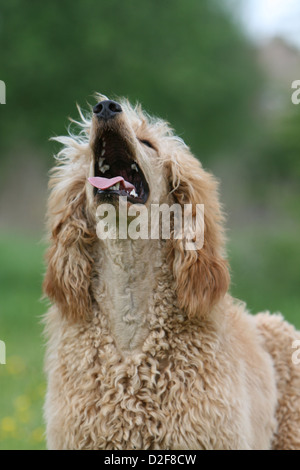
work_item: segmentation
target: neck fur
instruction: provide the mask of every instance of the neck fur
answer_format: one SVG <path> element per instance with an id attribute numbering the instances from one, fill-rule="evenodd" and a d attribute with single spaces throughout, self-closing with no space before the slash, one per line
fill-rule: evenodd
<path id="1" fill-rule="evenodd" d="M 154 310 L 157 289 L 159 285 L 159 280 L 163 272 L 166 272 L 166 248 L 160 240 L 107 240 L 100 241 L 101 265 L 100 269 L 101 297 L 98 302 L 101 306 L 101 310 L 106 314 L 111 331 L 119 348 L 129 350 L 138 348 L 146 338 L 149 331 L 148 317 L 150 310 Z"/>

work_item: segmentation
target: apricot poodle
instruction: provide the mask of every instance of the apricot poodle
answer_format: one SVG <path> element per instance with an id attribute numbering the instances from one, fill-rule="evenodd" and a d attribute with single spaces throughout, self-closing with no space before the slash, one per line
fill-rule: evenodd
<path id="1" fill-rule="evenodd" d="M 98 103 L 88 118 L 80 112 L 79 133 L 55 139 L 63 145 L 50 180 L 51 193 L 48 208 L 50 240 L 44 289 L 52 304 L 45 318 L 48 341 L 46 364 L 48 387 L 45 408 L 48 448 L 56 449 L 300 449 L 300 367 L 292 359 L 294 342 L 300 335 L 281 316 L 265 313 L 250 315 L 242 302 L 232 298 L 228 292 L 230 278 L 224 248 L 223 217 L 218 198 L 218 186 L 214 177 L 205 170 L 180 138 L 174 136 L 167 123 L 150 117 L 123 99 L 119 103 L 97 94 Z M 170 239 L 160 238 L 100 237 L 97 230 L 101 205 L 110 203 L 118 211 L 121 198 L 127 209 L 165 204 L 192 207 L 194 235 L 204 229 L 204 245 L 195 249 L 187 249 L 188 234 L 175 238 L 173 219 Z M 204 204 L 204 225 L 194 218 L 196 204 Z"/>

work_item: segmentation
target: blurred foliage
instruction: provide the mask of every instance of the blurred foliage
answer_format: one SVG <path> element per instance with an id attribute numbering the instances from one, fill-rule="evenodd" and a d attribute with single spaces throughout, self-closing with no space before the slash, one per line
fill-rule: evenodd
<path id="1" fill-rule="evenodd" d="M 68 115 L 76 116 L 75 101 L 87 108 L 86 102 L 95 103 L 91 95 L 97 90 L 109 96 L 126 96 L 133 102 L 140 101 L 148 112 L 168 119 L 193 150 L 206 159 L 217 153 L 236 148 L 250 135 L 254 122 L 251 109 L 257 97 L 259 80 L 253 52 L 221 0 L 172 0 L 141 2 L 137 0 L 122 2 L 118 0 L 53 1 L 49 2 L 13 0 L 0 3 L 1 78 L 7 84 L 7 102 L 0 129 L 0 145 L 12 146 L 16 140 L 47 146 L 47 139 L 54 134 L 65 133 Z"/>
<path id="2" fill-rule="evenodd" d="M 279 180 L 286 179 L 295 181 L 299 186 L 300 170 L 300 105 L 291 105 L 288 111 L 285 112 L 283 116 L 278 116 L 272 126 L 267 146 L 264 150 L 264 168 L 272 178 Z"/>

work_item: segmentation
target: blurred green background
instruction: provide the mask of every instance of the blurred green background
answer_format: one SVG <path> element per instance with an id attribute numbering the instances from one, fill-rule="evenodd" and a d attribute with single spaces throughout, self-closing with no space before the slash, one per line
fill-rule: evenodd
<path id="1" fill-rule="evenodd" d="M 148 112 L 166 118 L 208 169 L 221 179 L 221 197 L 227 216 L 229 258 L 232 269 L 232 294 L 246 301 L 251 312 L 267 309 L 280 312 L 300 329 L 299 246 L 300 108 L 291 103 L 291 82 L 300 78 L 300 54 L 297 48 L 278 37 L 258 45 L 250 41 L 237 17 L 242 3 L 211 0 L 152 0 L 148 2 L 105 0 L 27 2 L 20 0 L 0 3 L 1 80 L 5 81 L 7 89 L 6 104 L 0 107 L 0 340 L 6 341 L 7 365 L 0 365 L 0 449 L 45 449 L 42 411 L 45 389 L 43 370 L 44 343 L 41 320 L 47 306 L 40 300 L 45 246 L 43 242 L 45 204 L 47 196 L 47 173 L 53 163 L 52 156 L 58 147 L 48 141 L 49 137 L 66 133 L 68 115 L 77 118 L 76 101 L 85 109 L 93 102 L 92 94 L 97 90 L 111 97 L 126 96 L 133 102 L 139 101 Z"/>

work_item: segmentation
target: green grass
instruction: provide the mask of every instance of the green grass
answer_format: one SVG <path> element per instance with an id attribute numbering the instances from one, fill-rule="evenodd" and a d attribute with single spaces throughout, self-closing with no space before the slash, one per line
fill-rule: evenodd
<path id="1" fill-rule="evenodd" d="M 44 353 L 42 333 L 41 316 L 47 307 L 40 301 L 43 266 L 43 256 L 44 246 L 33 240 L 10 236 L 0 238 L 0 339 L 6 343 L 6 365 L 0 365 L 0 449 L 45 449 L 44 436 L 44 426 L 42 414 L 42 410 L 45 391 L 45 379 L 43 373 L 43 357 Z"/>
<path id="2" fill-rule="evenodd" d="M 7 350 L 7 365 L 0 365 L 0 449 L 45 449 L 44 426 L 42 412 L 45 389 L 45 379 L 43 373 L 44 343 L 42 333 L 41 316 L 47 308 L 40 300 L 43 268 L 43 254 L 45 247 L 38 241 L 21 237 L 1 236 L 0 242 L 0 340 L 5 341 Z M 230 234 L 231 241 L 229 247 L 230 261 L 232 268 L 232 293 L 237 297 L 247 302 L 249 309 L 253 312 L 268 309 L 272 311 L 281 311 L 286 318 L 300 328 L 300 300 L 299 281 L 300 247 L 297 232 L 287 234 L 281 231 L 268 229 L 259 229 L 255 227 L 251 232 L 235 231 Z"/>
<path id="3" fill-rule="evenodd" d="M 299 273 L 300 259 L 299 229 L 286 232 L 282 227 L 266 227 L 262 229 L 256 226 L 251 231 L 236 230 L 230 234 L 229 253 L 229 259 L 232 271 L 232 278 L 231 293 L 236 297 L 247 302 L 248 309 L 253 313 L 265 310 L 273 312 L 281 312 L 286 319 L 300 329 L 300 277 Z"/>

